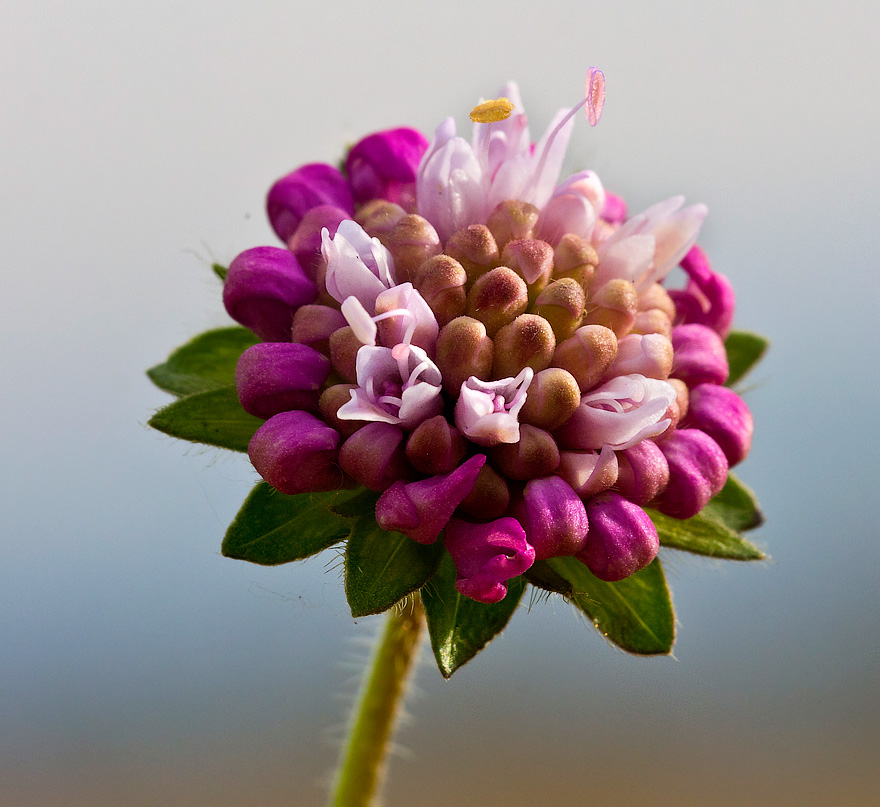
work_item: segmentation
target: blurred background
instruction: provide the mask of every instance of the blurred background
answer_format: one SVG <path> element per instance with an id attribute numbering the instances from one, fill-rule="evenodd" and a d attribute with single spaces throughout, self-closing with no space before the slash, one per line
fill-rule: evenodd
<path id="1" fill-rule="evenodd" d="M 150 385 L 143 372 L 197 332 L 228 323 L 210 266 L 254 245 L 275 243 L 262 209 L 271 182 L 305 161 L 336 161 L 347 144 L 376 129 L 409 124 L 427 132 L 451 113 L 464 128 L 471 105 L 516 77 L 536 132 L 557 108 L 580 101 L 586 67 L 598 64 L 608 77 L 604 118 L 595 130 L 578 120 L 567 169 L 591 168 L 636 211 L 676 193 L 710 207 L 701 243 L 739 292 L 738 327 L 768 334 L 773 350 L 746 385 L 757 428 L 753 452 L 738 474 L 760 494 L 769 522 L 753 536 L 773 557 L 762 565 L 723 564 L 665 552 L 680 625 L 674 658 L 640 659 L 613 649 L 561 601 L 522 607 L 503 636 L 446 683 L 425 653 L 386 794 L 386 805 L 439 805 L 875 805 L 878 782 L 880 605 L 877 497 L 880 468 L 877 338 L 880 172 L 876 2 L 708 4 L 692 0 L 653 3 L 546 0 L 540 3 L 260 2 L 12 2 L 5 3 L 0 38 L 0 333 L 2 468 L 0 533 L 0 803 L 19 807 L 132 805 L 320 805 L 376 618 L 351 621 L 333 551 L 300 564 L 263 569 L 219 557 L 220 537 L 256 478 L 245 456 L 179 443 L 144 426 L 151 413 L 171 399 Z"/>

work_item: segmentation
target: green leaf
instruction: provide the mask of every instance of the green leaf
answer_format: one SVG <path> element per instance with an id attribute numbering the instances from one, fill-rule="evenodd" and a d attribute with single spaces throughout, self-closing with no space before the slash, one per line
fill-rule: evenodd
<path id="1" fill-rule="evenodd" d="M 701 513 L 686 520 L 681 520 L 670 517 L 649 508 L 644 508 L 656 526 L 661 545 L 672 548 L 720 559 L 737 560 L 762 560 L 766 557 L 757 547 L 719 520 Z"/>
<path id="2" fill-rule="evenodd" d="M 575 593 L 568 599 L 583 612 L 606 638 L 628 652 L 643 655 L 668 654 L 673 646 L 675 637 L 674 614 L 662 567 L 658 559 L 635 574 L 618 582 L 605 582 L 595 577 L 583 563 L 572 557 L 560 557 L 547 561 L 555 572 L 570 582 Z"/>
<path id="3" fill-rule="evenodd" d="M 501 602 L 490 605 L 476 602 L 458 593 L 455 588 L 455 568 L 449 553 L 444 553 L 437 576 L 421 591 L 433 653 L 441 673 L 447 680 L 459 668 L 481 651 L 491 639 L 503 630 L 521 600 L 525 587 L 525 581 L 519 576 L 508 581 L 508 594 Z"/>
<path id="4" fill-rule="evenodd" d="M 149 369 L 146 374 L 159 388 L 179 396 L 212 390 L 233 384 L 236 365 L 242 352 L 259 341 L 257 336 L 245 328 L 232 327 L 209 331 L 198 336 L 173 352 L 165 362 Z"/>
<path id="5" fill-rule="evenodd" d="M 734 531 L 742 532 L 759 527 L 764 523 L 765 519 L 753 492 L 730 472 L 724 487 L 706 506 L 699 515 L 711 518 L 720 521 Z"/>
<path id="6" fill-rule="evenodd" d="M 355 519 L 346 548 L 345 563 L 345 591 L 352 614 L 355 618 L 383 612 L 423 585 L 435 574 L 443 551 L 440 543 L 422 545 L 397 532 L 384 530 L 375 522 L 375 514 L 373 510 Z"/>
<path id="7" fill-rule="evenodd" d="M 523 573 L 523 577 L 531 584 L 546 591 L 560 594 L 568 599 L 573 595 L 574 591 L 570 582 L 560 575 L 544 560 L 537 560 L 530 568 Z"/>
<path id="8" fill-rule="evenodd" d="M 262 565 L 277 565 L 307 558 L 346 538 L 350 530 L 350 523 L 343 518 L 332 513 L 329 506 L 336 501 L 349 495 L 351 491 L 338 491 L 323 493 L 307 493 L 291 496 L 278 492 L 265 482 L 259 482 L 253 489 L 230 525 L 222 542 L 221 551 L 223 556 Z"/>
<path id="9" fill-rule="evenodd" d="M 380 494 L 362 487 L 358 487 L 351 496 L 334 503 L 332 510 L 339 515 L 348 518 L 360 518 L 364 517 L 375 518 L 375 507 Z"/>
<path id="10" fill-rule="evenodd" d="M 217 263 L 212 264 L 212 269 L 219 278 L 224 282 L 229 268 Z"/>
<path id="11" fill-rule="evenodd" d="M 764 337 L 751 332 L 741 331 L 732 331 L 725 341 L 725 345 L 730 371 L 726 385 L 731 386 L 745 376 L 763 356 L 769 346 L 769 341 Z"/>
<path id="12" fill-rule="evenodd" d="M 234 385 L 187 396 L 158 411 L 148 422 L 150 426 L 171 436 L 243 452 L 247 451 L 249 441 L 263 421 L 245 412 L 241 406 Z"/>

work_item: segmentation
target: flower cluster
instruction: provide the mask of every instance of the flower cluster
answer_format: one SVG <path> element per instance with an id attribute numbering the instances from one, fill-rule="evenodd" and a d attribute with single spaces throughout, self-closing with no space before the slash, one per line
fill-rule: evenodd
<path id="1" fill-rule="evenodd" d="M 261 477 L 287 495 L 361 485 L 378 493 L 376 523 L 425 545 L 442 539 L 455 564 L 458 592 L 481 603 L 503 600 L 509 580 L 543 559 L 573 555 L 601 580 L 619 581 L 651 563 L 660 545 L 645 505 L 682 520 L 697 514 L 725 484 L 729 467 L 743 460 L 750 447 L 753 418 L 739 395 L 724 386 L 729 370 L 723 342 L 732 322 L 734 300 L 730 283 L 713 269 L 695 241 L 707 210 L 674 197 L 629 218 L 623 199 L 605 191 L 595 172 L 583 171 L 559 180 L 575 110 L 562 110 L 534 144 L 516 86 L 509 82 L 498 99 L 475 108 L 472 141 L 459 137 L 451 117 L 438 125 L 432 141 L 409 128 L 372 133 L 349 150 L 343 171 L 325 164 L 305 165 L 274 183 L 266 203 L 271 224 L 285 246 L 250 248 L 230 264 L 224 286 L 224 303 L 231 316 L 263 340 L 243 353 L 236 369 L 237 392 L 244 410 L 266 421 L 250 441 L 249 456 Z M 584 103 L 591 125 L 598 121 L 605 88 L 600 72 L 592 70 Z M 677 265 L 689 276 L 686 289 L 666 290 L 662 282 Z"/>

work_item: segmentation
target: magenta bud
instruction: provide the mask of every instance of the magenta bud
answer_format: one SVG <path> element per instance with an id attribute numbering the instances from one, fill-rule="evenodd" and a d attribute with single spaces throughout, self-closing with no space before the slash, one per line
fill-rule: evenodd
<path id="1" fill-rule="evenodd" d="M 330 370 L 329 360 L 313 349 L 304 345 L 289 342 L 277 343 L 263 342 L 244 350 L 238 361 L 235 374 L 236 387 L 242 407 L 249 413 L 260 418 L 267 419 L 280 412 L 296 409 L 311 409 L 317 406 L 321 388 L 326 381 Z"/>
<path id="2" fill-rule="evenodd" d="M 467 442 L 458 429 L 450 424 L 443 415 L 437 415 L 424 421 L 416 427 L 408 439 L 406 447 L 406 456 L 416 470 L 427 475 L 433 475 L 451 472 L 463 459 L 467 450 Z"/>
<path id="3" fill-rule="evenodd" d="M 223 301 L 229 315 L 238 322 L 253 331 L 264 341 L 273 342 L 290 341 L 291 328 L 294 312 L 299 306 L 313 302 L 317 295 L 317 287 L 305 274 L 294 256 L 288 250 L 272 247 L 256 247 L 241 253 L 230 264 L 223 288 Z"/>
<path id="4" fill-rule="evenodd" d="M 723 340 L 729 334 L 733 320 L 735 305 L 735 296 L 732 285 L 724 275 L 712 271 L 707 257 L 701 249 L 695 244 L 681 262 L 681 267 L 689 275 L 689 282 L 684 290 L 670 290 L 670 296 L 674 301 L 678 312 L 677 323 L 701 323 L 717 332 Z"/>
<path id="5" fill-rule="evenodd" d="M 416 174 L 421 158 L 429 145 L 427 139 L 419 132 L 410 128 L 399 128 L 370 134 L 353 146 L 346 157 L 345 168 L 353 193 L 355 202 L 360 204 L 376 198 L 381 198 L 400 205 L 408 210 L 414 210 Z"/>
<path id="6" fill-rule="evenodd" d="M 480 469 L 486 461 L 485 455 L 475 455 L 450 473 L 411 483 L 397 481 L 383 493 L 376 505 L 376 521 L 383 529 L 400 531 L 419 544 L 433 544 L 460 503 L 473 489 Z"/>
<path id="7" fill-rule="evenodd" d="M 702 384 L 695 387 L 690 391 L 688 413 L 684 425 L 698 429 L 707 434 L 717 443 L 724 453 L 731 468 L 746 458 L 750 450 L 754 424 L 749 408 L 739 395 L 729 388 L 713 384 Z"/>
<path id="8" fill-rule="evenodd" d="M 277 234 L 285 243 L 293 236 L 306 213 L 313 208 L 322 205 L 330 205 L 341 208 L 351 217 L 354 212 L 354 203 L 348 183 L 339 170 L 329 164 L 313 163 L 303 166 L 276 181 L 268 192 L 266 206 L 270 223 Z"/>
<path id="9" fill-rule="evenodd" d="M 288 247 L 297 259 L 306 274 L 310 279 L 315 280 L 322 260 L 321 248 L 322 242 L 322 230 L 326 227 L 331 237 L 335 235 L 339 224 L 344 220 L 352 218 L 349 214 L 341 208 L 330 205 L 321 205 L 311 209 L 306 212 L 294 233 L 288 241 Z"/>
<path id="10" fill-rule="evenodd" d="M 410 470 L 405 458 L 403 441 L 404 437 L 403 432 L 399 427 L 383 422 L 371 422 L 354 432 L 343 444 L 339 453 L 339 462 L 343 470 L 359 483 L 372 490 L 379 492 L 383 491 L 396 481 L 409 475 Z"/>
<path id="11" fill-rule="evenodd" d="M 252 463 L 262 478 L 282 493 L 293 495 L 306 492 L 335 490 L 341 487 L 344 481 L 342 472 L 337 463 L 338 456 L 339 434 L 312 415 L 302 411 L 294 410 L 275 414 L 257 430 L 249 444 L 248 453 Z"/>
<path id="12" fill-rule="evenodd" d="M 674 356 L 671 376 L 682 380 L 690 387 L 705 383 L 723 384 L 728 377 L 729 369 L 725 347 L 719 335 L 708 326 L 697 324 L 685 324 L 673 328 L 672 337 Z"/>
<path id="13" fill-rule="evenodd" d="M 517 504 L 514 513 L 525 530 L 528 542 L 535 548 L 535 559 L 540 560 L 561 556 L 575 555 L 582 550 L 587 539 L 588 525 L 587 513 L 582 501 L 568 483 L 558 476 L 549 476 L 530 480 L 525 486 L 522 500 Z"/>
<path id="14" fill-rule="evenodd" d="M 620 197 L 605 190 L 605 203 L 601 213 L 601 218 L 612 224 L 619 224 L 625 221 L 627 216 L 627 207 L 626 202 Z"/>
<path id="15" fill-rule="evenodd" d="M 622 580 L 650 564 L 659 551 L 659 540 L 656 528 L 647 513 L 637 505 L 615 493 L 606 493 L 589 501 L 586 507 L 590 525 L 585 548 L 577 557 L 600 579 L 610 582 Z"/>
<path id="16" fill-rule="evenodd" d="M 645 505 L 661 493 L 669 482 L 669 468 L 667 460 L 658 445 L 651 440 L 645 439 L 628 449 L 618 453 L 618 475 L 616 487 L 623 496 L 638 505 Z"/>
<path id="17" fill-rule="evenodd" d="M 719 445 L 707 434 L 699 430 L 691 428 L 677 430 L 659 445 L 669 465 L 669 483 L 656 501 L 656 507 L 665 514 L 680 519 L 687 519 L 699 513 L 712 497 L 720 492 L 726 481 L 729 463 Z"/>
<path id="18" fill-rule="evenodd" d="M 535 558 L 535 549 L 528 543 L 524 529 L 514 517 L 504 517 L 488 523 L 472 524 L 455 518 L 450 521 L 446 530 L 445 545 L 451 556 L 456 569 L 456 590 L 463 595 L 481 603 L 490 604 L 500 602 L 507 594 L 506 581 L 521 574 L 533 565 Z"/>
<path id="19" fill-rule="evenodd" d="M 347 326 L 347 322 L 340 310 L 323 305 L 314 304 L 301 306 L 297 309 L 293 317 L 291 336 L 293 342 L 307 345 L 329 356 L 329 339 L 335 331 Z"/>

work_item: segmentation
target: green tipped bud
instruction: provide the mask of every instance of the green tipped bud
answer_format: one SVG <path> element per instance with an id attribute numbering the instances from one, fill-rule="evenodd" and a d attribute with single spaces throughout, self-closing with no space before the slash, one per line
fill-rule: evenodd
<path id="1" fill-rule="evenodd" d="M 362 206 L 355 215 L 354 219 L 371 237 L 377 237 L 382 241 L 402 218 L 407 215 L 405 209 L 392 202 L 382 199 L 373 199 Z"/>
<path id="2" fill-rule="evenodd" d="M 356 389 L 358 385 L 351 383 L 339 384 L 328 387 L 321 395 L 318 402 L 318 407 L 326 423 L 345 437 L 349 436 L 366 424 L 366 421 L 348 420 L 339 419 L 336 414 L 340 407 L 351 400 L 351 390 Z"/>
<path id="3" fill-rule="evenodd" d="M 440 239 L 433 225 L 424 218 L 416 214 L 409 214 L 400 218 L 394 226 L 381 240 L 392 254 L 396 277 L 399 284 L 405 282 L 415 275 L 419 267 L 428 259 L 439 254 L 442 250 Z"/>
<path id="4" fill-rule="evenodd" d="M 488 449 L 491 460 L 505 476 L 511 479 L 521 481 L 549 475 L 559 466 L 560 456 L 556 441 L 548 432 L 528 424 L 520 424 L 520 440 L 516 443 L 499 444 Z"/>
<path id="5" fill-rule="evenodd" d="M 458 510 L 468 515 L 483 521 L 489 521 L 502 517 L 509 507 L 510 495 L 508 484 L 487 462 L 480 469 L 473 490 L 459 505 Z"/>
<path id="6" fill-rule="evenodd" d="M 665 313 L 670 320 L 674 322 L 676 315 L 676 310 L 674 302 L 664 287 L 658 283 L 653 283 L 638 295 L 638 309 L 640 312 L 658 309 Z"/>
<path id="7" fill-rule="evenodd" d="M 585 392 L 597 384 L 618 354 L 618 340 L 613 331 L 601 325 L 587 325 L 579 328 L 572 337 L 557 346 L 553 359 L 553 366 L 567 370 L 574 377 L 581 391 Z"/>
<path id="8" fill-rule="evenodd" d="M 459 466 L 467 451 L 467 442 L 458 430 L 447 421 L 443 415 L 438 415 L 422 422 L 411 434 L 406 445 L 406 456 L 412 466 L 421 473 L 431 476 L 449 473 Z"/>
<path id="9" fill-rule="evenodd" d="M 444 249 L 445 254 L 458 260 L 466 271 L 469 284 L 493 268 L 500 264 L 498 246 L 490 230 L 484 225 L 475 224 L 462 229 L 454 233 L 447 242 Z"/>
<path id="10" fill-rule="evenodd" d="M 345 382 L 356 383 L 357 379 L 356 372 L 356 355 L 362 344 L 350 326 L 345 326 L 334 332 L 329 339 L 330 360 L 336 372 Z"/>
<path id="11" fill-rule="evenodd" d="M 563 425 L 580 405 L 581 391 L 573 375 L 567 371 L 560 368 L 553 367 L 541 371 L 535 375 L 528 388 L 526 400 L 519 414 L 519 422 L 530 424 L 547 431 L 553 431 Z"/>
<path id="12" fill-rule="evenodd" d="M 535 239 L 518 239 L 510 242 L 505 246 L 501 257 L 502 263 L 515 271 L 526 280 L 529 290 L 529 298 L 532 302 L 549 281 L 553 268 L 553 248 L 547 242 Z"/>
<path id="13" fill-rule="evenodd" d="M 552 282 L 544 288 L 535 301 L 534 312 L 543 317 L 550 323 L 557 341 L 560 342 L 571 337 L 580 325 L 583 318 L 585 303 L 585 292 L 578 282 L 570 278 L 564 278 Z"/>
<path id="14" fill-rule="evenodd" d="M 536 373 L 548 367 L 551 363 L 556 345 L 556 341 L 551 326 L 543 317 L 532 314 L 522 314 L 497 332 L 494 339 L 494 357 L 491 376 L 495 379 L 514 377 L 526 367 L 530 367 Z"/>
<path id="15" fill-rule="evenodd" d="M 590 242 L 572 233 L 567 233 L 560 241 L 554 251 L 554 263 L 553 278 L 571 278 L 580 284 L 584 290 L 588 291 L 594 276 L 598 262 L 598 255 Z"/>
<path id="16" fill-rule="evenodd" d="M 525 281 L 514 271 L 506 267 L 497 267 L 481 277 L 475 282 L 467 296 L 467 315 L 483 322 L 489 336 L 494 336 L 497 331 L 525 312 L 528 304 L 528 291 Z"/>
<path id="17" fill-rule="evenodd" d="M 676 392 L 676 404 L 678 408 L 681 420 L 687 415 L 689 407 L 689 389 L 685 382 L 681 381 L 680 379 L 668 378 L 667 382 L 673 386 Z"/>
<path id="18" fill-rule="evenodd" d="M 438 324 L 442 327 L 455 318 L 464 314 L 466 309 L 466 293 L 465 288 L 467 277 L 464 269 L 458 261 L 446 255 L 441 254 L 428 259 L 417 269 L 413 284 L 435 314 Z"/>
<path id="19" fill-rule="evenodd" d="M 484 323 L 467 316 L 461 316 L 448 323 L 439 333 L 436 352 L 436 363 L 441 372 L 445 391 L 456 400 L 463 382 L 473 375 L 483 379 L 488 379 L 492 368 L 494 348 L 492 339 L 488 337 Z"/>
<path id="20" fill-rule="evenodd" d="M 665 312 L 656 308 L 645 311 L 639 311 L 636 316 L 630 333 L 643 335 L 650 334 L 660 334 L 671 340 L 672 326 L 672 322 Z"/>
<path id="21" fill-rule="evenodd" d="M 532 204 L 518 200 L 507 200 L 498 204 L 488 218 L 487 225 L 501 250 L 510 241 L 522 239 L 532 239 L 539 216 L 539 210 Z"/>
<path id="22" fill-rule="evenodd" d="M 596 324 L 612 329 L 619 338 L 625 335 L 632 329 L 638 309 L 638 297 L 634 286 L 631 282 L 621 279 L 613 279 L 603 285 L 592 293 L 586 307 L 585 324 Z"/>

